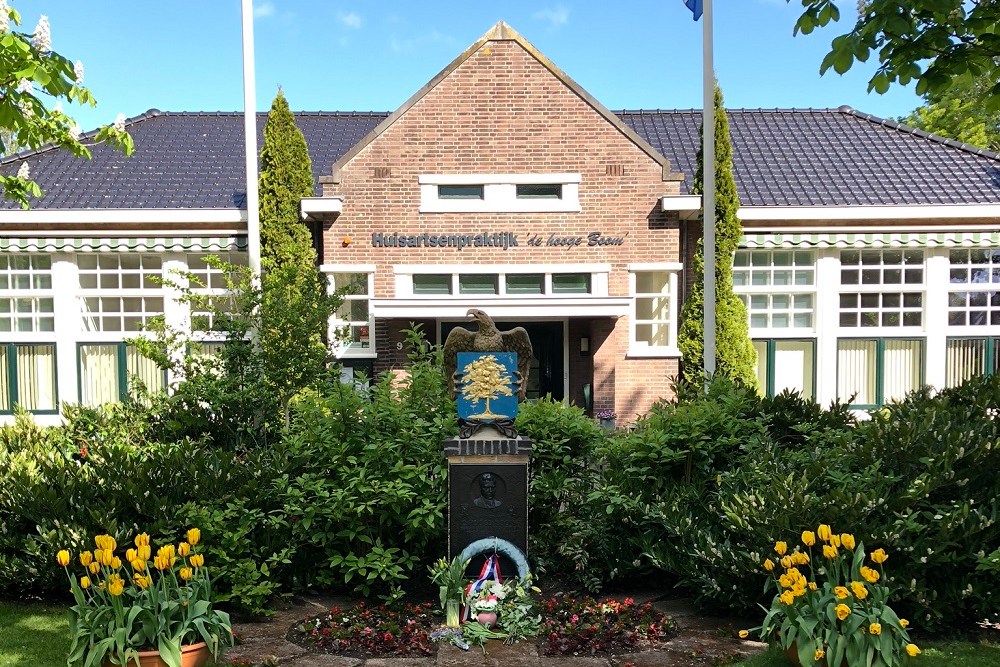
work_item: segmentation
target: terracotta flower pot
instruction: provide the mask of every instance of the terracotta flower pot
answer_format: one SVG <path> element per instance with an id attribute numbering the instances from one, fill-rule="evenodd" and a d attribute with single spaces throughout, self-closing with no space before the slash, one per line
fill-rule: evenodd
<path id="1" fill-rule="evenodd" d="M 181 667 L 202 667 L 207 664 L 210 657 L 210 652 L 205 641 L 194 644 L 186 645 L 181 647 Z M 159 651 L 139 651 L 139 667 L 167 667 L 167 663 L 160 658 Z M 102 667 L 115 667 L 109 660 L 105 660 Z M 127 667 L 133 667 L 136 663 L 130 660 Z"/>

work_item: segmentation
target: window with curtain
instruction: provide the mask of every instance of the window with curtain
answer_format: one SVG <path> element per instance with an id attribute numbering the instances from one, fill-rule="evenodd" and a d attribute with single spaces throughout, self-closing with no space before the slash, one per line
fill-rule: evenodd
<path id="1" fill-rule="evenodd" d="M 135 346 L 123 343 L 110 343 L 82 344 L 79 347 L 79 366 L 81 394 L 80 399 L 83 405 L 92 406 L 125 400 L 129 396 L 130 384 L 135 380 L 140 380 L 149 391 L 159 391 L 166 387 L 166 373 L 152 361 L 142 356 Z"/>
<path id="2" fill-rule="evenodd" d="M 1000 371 L 1000 336 L 995 337 L 957 338 L 948 338 L 946 345 L 946 387 L 956 386 L 974 377 L 982 375 L 991 375 Z"/>
<path id="3" fill-rule="evenodd" d="M 811 401 L 814 397 L 815 375 L 815 340 L 781 339 L 753 340 L 754 347 L 757 353 L 757 368 L 758 390 L 759 394 L 771 397 L 786 390 L 796 392 Z"/>
<path id="4" fill-rule="evenodd" d="M 28 411 L 37 413 L 54 412 L 58 411 L 58 403 L 56 385 L 56 361 L 54 344 L 0 344 L 0 412 L 10 413 L 18 406 Z"/>
<path id="5" fill-rule="evenodd" d="M 877 338 L 873 339 L 838 339 L 837 394 L 839 401 L 849 401 L 853 407 L 874 408 L 881 407 L 889 402 L 901 399 L 908 393 L 920 387 L 923 381 L 924 340 L 920 339 Z"/>

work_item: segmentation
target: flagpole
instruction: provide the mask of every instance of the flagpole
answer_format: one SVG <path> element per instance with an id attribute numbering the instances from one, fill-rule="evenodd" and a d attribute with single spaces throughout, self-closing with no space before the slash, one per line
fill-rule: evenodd
<path id="1" fill-rule="evenodd" d="M 716 367 L 716 274 L 715 155 L 714 65 L 713 58 L 713 15 L 712 0 L 703 0 L 703 201 L 704 307 L 704 370 L 708 378 L 715 374 Z"/>
<path id="2" fill-rule="evenodd" d="M 248 240 L 248 264 L 255 281 L 260 278 L 261 267 L 261 247 L 260 236 L 256 120 L 253 23 L 253 13 L 252 0 L 242 0 L 242 37 L 243 59 L 245 153 L 247 224 Z"/>

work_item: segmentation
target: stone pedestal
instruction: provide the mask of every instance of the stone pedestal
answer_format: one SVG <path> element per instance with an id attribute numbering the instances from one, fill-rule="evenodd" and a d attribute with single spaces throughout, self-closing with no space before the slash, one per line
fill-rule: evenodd
<path id="1" fill-rule="evenodd" d="M 448 559 L 455 558 L 469 545 L 481 539 L 494 538 L 505 539 L 527 556 L 528 474 L 531 446 L 530 440 L 524 437 L 506 438 L 491 426 L 487 426 L 469 439 L 449 438 L 443 443 L 448 462 L 449 491 L 448 496 Z M 501 553 L 500 564 L 504 578 L 517 575 L 517 566 Z M 489 552 L 474 557 L 466 576 L 477 577 Z"/>

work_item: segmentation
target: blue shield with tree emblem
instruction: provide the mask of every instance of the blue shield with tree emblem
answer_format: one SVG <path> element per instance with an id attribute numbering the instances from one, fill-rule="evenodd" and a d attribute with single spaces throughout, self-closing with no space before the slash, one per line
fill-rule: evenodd
<path id="1" fill-rule="evenodd" d="M 461 419 L 486 423 L 512 420 L 516 417 L 518 409 L 517 390 L 517 354 L 512 352 L 458 352 L 457 357 L 458 390 L 457 403 L 458 414 Z"/>

